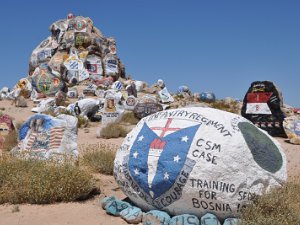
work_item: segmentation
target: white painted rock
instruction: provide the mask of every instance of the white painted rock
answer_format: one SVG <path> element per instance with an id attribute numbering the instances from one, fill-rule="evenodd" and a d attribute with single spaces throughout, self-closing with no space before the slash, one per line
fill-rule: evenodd
<path id="1" fill-rule="evenodd" d="M 99 101 L 95 99 L 89 98 L 85 98 L 87 99 L 82 99 L 77 101 L 77 102 L 71 104 L 67 107 L 67 110 L 73 113 L 74 113 L 74 111 L 76 103 L 78 103 L 78 105 L 80 109 L 80 115 L 83 116 L 87 116 L 89 112 L 92 112 L 96 105 L 97 106 L 99 103 Z"/>
<path id="2" fill-rule="evenodd" d="M 198 108 L 183 108 L 159 112 L 142 119 L 135 128 L 127 136 L 117 153 L 114 165 L 114 176 L 124 193 L 139 207 L 145 210 L 158 209 L 166 211 L 173 215 L 192 214 L 200 217 L 207 213 L 213 213 L 221 219 L 236 216 L 243 207 L 253 199 L 255 195 L 261 195 L 272 188 L 280 185 L 287 179 L 286 158 L 278 142 L 266 133 L 241 116 L 234 114 L 214 109 L 196 107 Z"/>
<path id="3" fill-rule="evenodd" d="M 12 150 L 12 153 L 19 157 L 24 158 L 32 158 L 44 160 L 51 159 L 63 159 L 67 156 L 75 159 L 78 157 L 77 140 L 77 127 L 78 119 L 75 117 L 63 114 L 57 117 L 53 117 L 48 115 L 40 114 L 36 114 L 29 118 L 21 127 L 19 131 L 19 142 L 17 146 Z"/>
<path id="4" fill-rule="evenodd" d="M 40 102 L 37 106 L 37 107 L 32 108 L 31 111 L 37 113 L 42 113 L 48 111 L 54 111 L 56 107 L 55 99 L 53 98 L 47 98 L 49 99 L 45 99 L 41 101 Z"/>

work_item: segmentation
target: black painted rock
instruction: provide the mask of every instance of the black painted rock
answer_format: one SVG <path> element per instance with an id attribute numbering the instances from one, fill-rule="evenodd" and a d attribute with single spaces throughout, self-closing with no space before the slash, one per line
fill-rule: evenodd
<path id="1" fill-rule="evenodd" d="M 276 136 L 287 137 L 283 128 L 283 122 L 285 115 L 282 110 L 283 102 L 281 93 L 278 89 L 273 82 L 267 81 L 254 81 L 251 85 L 246 94 L 243 101 L 243 107 L 242 105 L 241 115 L 246 118 L 252 122 L 257 126 L 262 129 L 266 131 L 272 136 Z"/>

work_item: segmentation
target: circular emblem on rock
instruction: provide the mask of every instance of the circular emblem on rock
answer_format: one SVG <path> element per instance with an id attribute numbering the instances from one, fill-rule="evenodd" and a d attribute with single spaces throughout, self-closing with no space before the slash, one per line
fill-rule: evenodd
<path id="1" fill-rule="evenodd" d="M 75 25 L 75 29 L 78 31 L 83 31 L 86 27 L 86 22 L 83 20 L 79 20 L 81 21 L 76 21 Z"/>
<path id="2" fill-rule="evenodd" d="M 114 166 L 114 176 L 122 190 L 135 204 L 145 210 L 156 209 L 162 209 L 174 215 L 183 214 L 191 214 L 199 216 L 209 212 L 215 214 L 220 218 L 224 218 L 236 216 L 242 208 L 256 197 L 273 187 L 279 185 L 287 179 L 286 168 L 286 160 L 279 144 L 269 136 L 242 117 L 235 114 L 209 108 L 183 108 L 158 112 L 144 118 L 139 123 L 127 136 L 117 153 Z"/>

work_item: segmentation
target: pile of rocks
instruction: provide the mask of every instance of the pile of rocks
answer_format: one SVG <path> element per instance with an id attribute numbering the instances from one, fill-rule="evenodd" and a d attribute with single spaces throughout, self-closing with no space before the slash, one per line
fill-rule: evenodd
<path id="1" fill-rule="evenodd" d="M 156 210 L 152 210 L 148 212 L 144 212 L 139 208 L 131 205 L 130 203 L 116 199 L 113 195 L 109 197 L 106 197 L 101 200 L 101 205 L 104 210 L 106 210 L 107 214 L 115 216 L 119 216 L 123 219 L 130 224 L 139 224 L 141 223 L 147 225 L 154 225 L 158 224 L 163 225 L 222 225 L 218 218 L 214 215 L 210 213 L 205 214 L 199 219 L 196 215 L 186 214 L 179 215 L 172 217 L 164 211 Z M 226 218 L 222 224 L 225 225 L 238 225 L 240 219 L 234 218 Z"/>

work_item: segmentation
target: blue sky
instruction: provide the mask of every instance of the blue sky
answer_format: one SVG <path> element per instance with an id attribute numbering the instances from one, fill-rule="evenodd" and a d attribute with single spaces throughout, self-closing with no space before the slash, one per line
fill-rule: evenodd
<path id="1" fill-rule="evenodd" d="M 144 80 L 151 84 L 160 78 L 165 80 L 169 90 L 175 92 L 180 85 L 188 85 L 193 92 L 213 91 L 218 99 L 230 96 L 242 99 L 251 83 L 257 80 L 272 80 L 283 91 L 284 103 L 300 108 L 300 1 L 284 0 L 170 0 L 124 0 L 104 1 L 96 0 L 72 1 L 68 0 L 34 1 L 18 1 L 12 0 L 1 3 L 0 15 L 1 25 L 0 86 L 12 86 L 21 78 L 27 76 L 29 58 L 33 49 L 44 39 L 50 35 L 48 28 L 51 23 L 66 16 L 69 12 L 90 17 L 105 36 L 116 37 L 118 54 L 125 65 L 127 73 L 137 80 Z"/>

